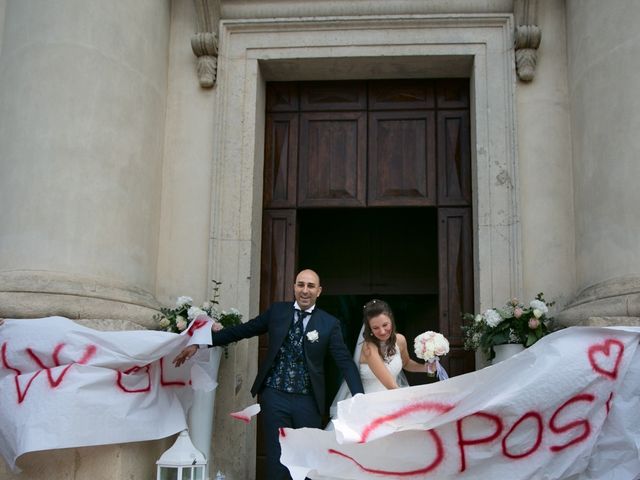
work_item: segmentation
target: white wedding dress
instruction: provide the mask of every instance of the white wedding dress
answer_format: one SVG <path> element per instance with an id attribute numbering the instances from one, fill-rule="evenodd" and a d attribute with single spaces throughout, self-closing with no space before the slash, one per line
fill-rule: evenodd
<path id="1" fill-rule="evenodd" d="M 387 390 L 387 389 L 374 374 L 368 364 L 359 363 L 359 370 L 365 394 L 368 393 L 383 391 Z M 396 344 L 396 353 L 385 362 L 385 365 L 393 377 L 396 379 L 402 370 L 402 360 L 398 346 Z"/>
<path id="2" fill-rule="evenodd" d="M 365 394 L 373 392 L 383 391 L 387 389 L 376 377 L 368 365 L 359 363 L 364 339 L 363 335 L 364 326 L 360 332 L 353 357 L 354 361 L 358 366 Z M 405 387 L 409 386 L 407 379 L 402 370 L 402 360 L 398 346 L 396 345 L 396 352 L 385 364 L 391 373 L 396 379 L 399 387 Z M 352 396 L 345 381 L 343 381 L 330 407 L 330 417 L 334 419 L 337 415 L 337 403 Z M 332 429 L 333 427 L 330 421 L 327 429 Z"/>

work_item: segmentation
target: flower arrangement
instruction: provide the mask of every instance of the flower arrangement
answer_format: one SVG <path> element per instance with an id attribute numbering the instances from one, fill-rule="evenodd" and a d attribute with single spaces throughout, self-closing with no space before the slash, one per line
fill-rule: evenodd
<path id="1" fill-rule="evenodd" d="M 205 302 L 199 307 L 193 305 L 193 298 L 186 296 L 182 296 L 178 297 L 174 308 L 160 308 L 161 313 L 153 316 L 154 320 L 158 322 L 160 329 L 174 333 L 180 333 L 186 329 L 190 322 L 203 315 L 212 319 L 214 323 L 212 329 L 215 333 L 225 327 L 240 324 L 242 319 L 240 312 L 235 308 L 219 311 L 217 307 L 219 304 L 219 288 L 223 283 L 213 280 L 213 285 L 211 299 Z M 225 347 L 225 355 L 228 353 Z"/>
<path id="2" fill-rule="evenodd" d="M 417 336 L 414 340 L 414 349 L 416 356 L 426 362 L 426 371 L 431 377 L 436 375 L 439 359 L 442 356 L 446 355 L 449 351 L 449 342 L 442 334 L 431 331 L 427 331 Z"/>
<path id="3" fill-rule="evenodd" d="M 475 315 L 470 313 L 463 314 L 463 320 L 468 323 L 462 327 L 464 334 L 464 349 L 469 350 L 481 349 L 489 361 L 495 357 L 494 346 L 502 344 L 521 344 L 525 347 L 531 346 L 546 334 L 550 333 L 549 323 L 551 319 L 547 317 L 550 308 L 555 302 L 546 303 L 544 295 L 541 291 L 527 307 L 514 298 L 507 302 L 503 307 L 488 309 L 484 313 Z"/>

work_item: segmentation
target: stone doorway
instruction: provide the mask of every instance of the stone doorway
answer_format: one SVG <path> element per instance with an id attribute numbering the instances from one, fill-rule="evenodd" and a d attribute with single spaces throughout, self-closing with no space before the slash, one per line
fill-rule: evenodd
<path id="1" fill-rule="evenodd" d="M 473 203 L 474 310 L 479 310 L 520 294 L 521 284 L 514 104 L 515 80 L 511 15 L 498 13 L 468 15 L 410 15 L 329 19 L 281 19 L 223 20 L 220 24 L 219 76 L 216 94 L 217 119 L 213 139 L 217 148 L 213 159 L 214 215 L 212 219 L 211 278 L 226 278 L 225 300 L 254 316 L 260 309 L 260 284 L 266 281 L 262 273 L 260 252 L 274 246 L 262 241 L 262 188 L 266 116 L 266 81 L 308 81 L 411 78 L 465 77 L 469 79 L 470 109 L 470 139 Z M 245 440 L 256 434 L 243 425 L 229 424 L 226 418 L 218 416 L 216 420 L 216 442 L 220 447 L 216 456 L 229 471 L 237 471 L 240 478 L 252 478 L 256 469 L 247 459 L 255 458 L 254 443 Z M 236 379 L 235 387 L 222 384 L 218 396 L 219 405 L 238 410 L 252 401 L 248 389 L 255 373 L 257 340 L 237 345 L 234 359 L 220 374 Z M 282 212 L 273 217 L 274 225 L 285 242 L 292 240 L 285 226 L 293 219 Z M 241 465 L 231 465 L 230 458 L 245 458 Z M 294 279 L 283 279 L 284 284 L 291 285 Z M 238 379 L 244 379 L 241 388 Z"/>

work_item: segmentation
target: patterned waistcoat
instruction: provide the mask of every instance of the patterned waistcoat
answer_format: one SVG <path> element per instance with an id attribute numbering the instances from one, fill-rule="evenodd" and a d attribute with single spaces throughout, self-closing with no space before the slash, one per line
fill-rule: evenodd
<path id="1" fill-rule="evenodd" d="M 303 314 L 298 313 L 298 319 L 293 322 L 277 355 L 273 365 L 266 379 L 265 386 L 290 393 L 308 394 L 312 393 L 311 384 L 304 353 L 304 345 L 303 324 L 304 317 L 310 312 L 300 312 Z"/>

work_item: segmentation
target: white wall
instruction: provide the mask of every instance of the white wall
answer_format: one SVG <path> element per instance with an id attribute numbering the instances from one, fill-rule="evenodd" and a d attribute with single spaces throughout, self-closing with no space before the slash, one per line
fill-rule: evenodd
<path id="1" fill-rule="evenodd" d="M 216 87 L 205 89 L 200 87 L 196 70 L 197 57 L 192 53 L 190 39 L 196 28 L 196 18 L 192 0 L 173 0 L 171 15 L 171 32 L 166 110 L 166 126 L 164 142 L 164 158 L 162 170 L 162 196 L 156 294 L 159 301 L 165 304 L 173 304 L 177 296 L 184 295 L 192 296 L 197 303 L 208 299 L 211 292 L 209 281 L 209 250 L 211 214 L 217 210 L 212 198 L 212 165 L 215 146 L 213 125 L 216 117 Z"/>
<path id="2" fill-rule="evenodd" d="M 520 207 L 522 224 L 524 302 L 533 299 L 537 293 L 544 292 L 547 300 L 556 300 L 559 308 L 572 299 L 576 289 L 574 248 L 575 242 L 571 142 L 566 57 L 565 14 L 563 2 L 552 0 L 540 0 L 538 7 L 538 23 L 542 32 L 535 77 L 531 83 L 518 82 L 517 97 Z"/>

